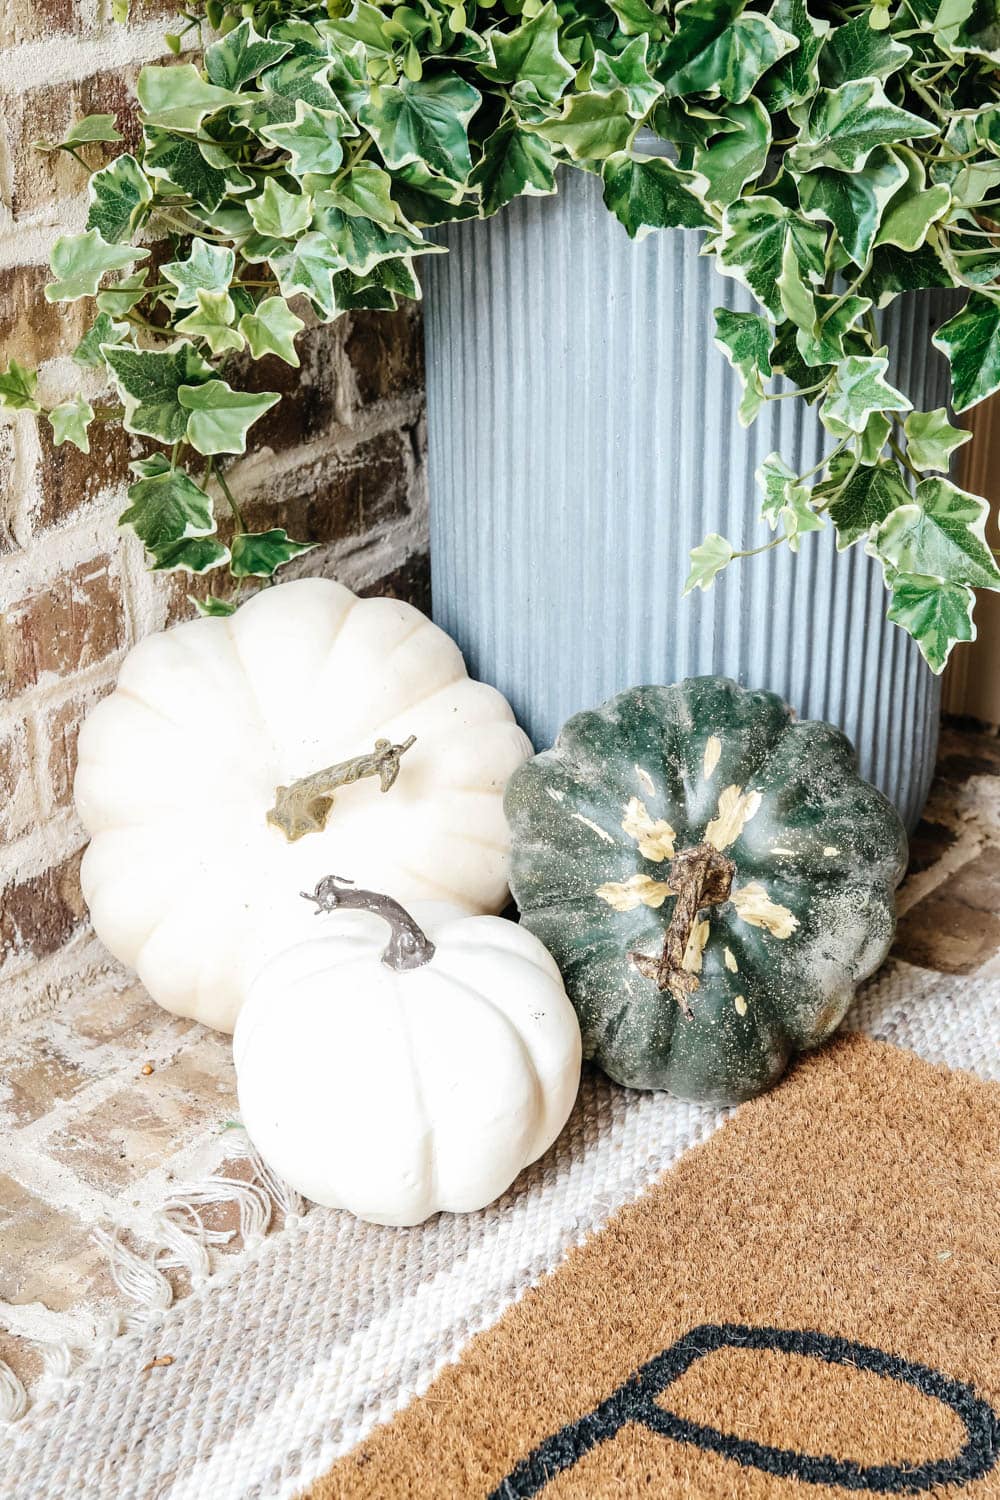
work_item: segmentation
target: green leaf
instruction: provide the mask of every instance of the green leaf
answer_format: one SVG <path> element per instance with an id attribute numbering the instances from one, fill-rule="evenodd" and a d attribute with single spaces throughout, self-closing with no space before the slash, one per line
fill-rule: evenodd
<path id="1" fill-rule="evenodd" d="M 177 394 L 181 407 L 189 413 L 186 432 L 187 441 L 201 454 L 236 453 L 245 453 L 247 429 L 280 399 L 279 394 L 272 392 L 255 393 L 234 391 L 224 380 L 210 379 L 199 385 L 180 385 Z"/>
<path id="2" fill-rule="evenodd" d="M 972 617 L 975 597 L 969 586 L 943 583 L 937 579 L 898 573 L 887 572 L 887 583 L 893 594 L 886 618 L 907 631 L 914 639 L 933 672 L 940 673 L 946 664 L 954 643 L 974 640 L 976 633 Z"/>
<path id="3" fill-rule="evenodd" d="M 212 618 L 223 618 L 228 617 L 235 613 L 238 606 L 235 601 L 228 600 L 210 595 L 202 600 L 190 594 L 188 598 L 201 616 Z M 224 1128 L 236 1128 L 234 1121 L 232 1125 L 228 1125 Z"/>
<path id="4" fill-rule="evenodd" d="M 96 294 L 100 282 L 105 272 L 130 266 L 149 255 L 149 250 L 132 246 L 122 247 L 107 244 L 97 229 L 91 229 L 84 233 L 59 237 L 53 245 L 50 263 L 56 281 L 45 286 L 44 295 L 48 302 L 73 301 Z"/>
<path id="5" fill-rule="evenodd" d="M 648 36 L 644 34 L 637 37 L 616 54 L 597 51 L 590 77 L 590 87 L 593 92 L 609 94 L 623 88 L 628 98 L 628 110 L 634 119 L 643 119 L 663 92 L 662 86 L 651 74 L 647 55 L 648 47 Z"/>
<path id="6" fill-rule="evenodd" d="M 255 31 L 252 20 L 243 21 L 219 40 L 206 48 L 204 55 L 205 70 L 210 83 L 224 90 L 238 90 L 265 69 L 280 61 L 291 49 L 291 44 L 285 41 L 263 38 Z"/>
<path id="7" fill-rule="evenodd" d="M 225 563 L 230 557 L 229 549 L 212 537 L 196 537 L 165 545 L 155 556 L 151 566 L 153 571 L 167 570 L 174 571 L 183 571 L 193 574 L 202 574 Z"/>
<path id="8" fill-rule="evenodd" d="M 1000 388 L 1000 301 L 979 293 L 973 293 L 962 311 L 943 325 L 933 337 L 932 343 L 947 356 L 951 369 L 954 410 L 960 414 Z"/>
<path id="9" fill-rule="evenodd" d="M 386 172 L 369 162 L 361 161 L 340 178 L 336 188 L 322 192 L 322 204 L 341 209 L 343 213 L 369 219 L 390 228 L 396 228 L 403 222 L 392 197 L 393 180 Z"/>
<path id="10" fill-rule="evenodd" d="M 954 283 L 929 241 L 914 252 L 903 252 L 893 245 L 875 246 L 872 257 L 872 268 L 861 289 L 879 307 L 883 307 L 899 293 L 935 287 L 951 287 Z"/>
<path id="11" fill-rule="evenodd" d="M 125 403 L 124 425 L 127 431 L 160 439 L 164 443 L 173 444 L 185 438 L 188 418 L 186 409 L 181 406 L 178 395 L 179 389 L 195 380 L 208 379 L 213 375 L 212 369 L 188 340 L 181 340 L 166 351 L 137 349 L 123 346 L 104 346 L 103 353 Z"/>
<path id="12" fill-rule="evenodd" d="M 930 227 L 946 214 L 951 204 L 951 190 L 945 183 L 926 188 L 926 174 L 922 163 L 915 153 L 901 149 L 898 154 L 907 169 L 907 181 L 893 197 L 884 213 L 881 226 L 875 240 L 875 244 L 890 244 L 909 252 L 915 251 L 923 245 Z"/>
<path id="13" fill-rule="evenodd" d="M 859 434 L 864 431 L 871 413 L 877 411 L 909 411 L 912 405 L 905 396 L 886 382 L 884 377 L 889 361 L 883 356 L 864 356 L 852 355 L 838 364 L 833 384 L 821 407 L 821 420 L 834 435 L 843 436 L 848 432 Z"/>
<path id="14" fill-rule="evenodd" d="M 196 131 L 207 117 L 223 109 L 242 107 L 247 101 L 246 96 L 206 82 L 193 64 L 173 64 L 165 66 L 146 65 L 140 72 L 136 92 L 143 114 L 144 123 L 179 130 Z"/>
<path id="15" fill-rule="evenodd" d="M 847 549 L 887 518 L 897 508 L 910 503 L 912 496 L 902 479 L 897 465 L 892 462 L 870 466 L 859 465 L 843 484 L 838 486 L 838 497 L 827 507 L 836 530 L 838 551 Z"/>
<path id="16" fill-rule="evenodd" d="M 248 199 L 246 205 L 257 233 L 281 239 L 293 239 L 305 231 L 311 222 L 313 211 L 313 199 L 306 194 L 286 191 L 274 178 L 269 178 L 260 196 Z"/>
<path id="17" fill-rule="evenodd" d="M 801 485 L 790 485 L 788 491 L 787 502 L 781 509 L 778 519 L 782 527 L 784 537 L 793 553 L 798 552 L 802 535 L 822 529 L 826 523 L 824 515 L 815 511 L 810 503 L 810 492 Z"/>
<path id="18" fill-rule="evenodd" d="M 716 137 L 706 149 L 695 150 L 694 167 L 708 182 L 708 197 L 715 206 L 724 207 L 738 199 L 747 181 L 755 180 L 765 168 L 771 143 L 770 117 L 758 98 L 750 98 L 745 104 L 728 106 L 725 119 L 734 128 Z"/>
<path id="19" fill-rule="evenodd" d="M 875 412 L 870 416 L 860 440 L 858 450 L 861 463 L 870 466 L 876 464 L 882 453 L 892 428 L 892 421 L 881 412 Z"/>
<path id="20" fill-rule="evenodd" d="M 632 136 L 635 126 L 629 114 L 629 99 L 624 89 L 608 94 L 585 93 L 570 95 L 564 100 L 561 113 L 532 127 L 538 134 L 566 151 L 573 160 L 602 161 L 624 150 Z"/>
<path id="21" fill-rule="evenodd" d="M 816 298 L 812 285 L 803 278 L 795 247 L 789 237 L 785 243 L 782 258 L 782 268 L 776 284 L 784 316 L 810 337 L 817 327 L 818 318 Z"/>
<path id="22" fill-rule="evenodd" d="M 623 34 L 627 36 L 647 34 L 656 39 L 670 33 L 671 27 L 669 15 L 659 14 L 644 0 L 608 0 L 609 7 L 618 20 Z"/>
<path id="23" fill-rule="evenodd" d="M 904 431 L 907 441 L 907 453 L 912 463 L 919 469 L 936 469 L 946 473 L 950 467 L 952 453 L 972 438 L 972 432 L 967 429 L 958 429 L 950 424 L 946 407 L 924 412 L 912 412 L 905 418 Z"/>
<path id="24" fill-rule="evenodd" d="M 840 240 L 850 259 L 860 268 L 866 265 L 888 205 L 907 181 L 907 167 L 892 151 L 880 149 L 872 153 L 864 172 L 852 173 L 817 167 L 798 180 L 798 196 L 804 214 L 811 219 L 825 219 L 833 224 Z"/>
<path id="25" fill-rule="evenodd" d="M 762 380 L 771 378 L 771 371 L 769 359 L 773 343 L 773 329 L 767 319 L 756 314 L 732 311 L 724 308 L 715 308 L 714 313 L 716 324 L 715 343 L 725 354 L 730 364 L 740 375 L 745 386 L 751 386 L 762 392 Z"/>
<path id="26" fill-rule="evenodd" d="M 7 371 L 0 371 L 0 409 L 15 410 L 25 410 L 36 413 L 40 412 L 42 408 L 35 398 L 38 380 L 37 372 L 22 365 L 12 356 Z"/>
<path id="27" fill-rule="evenodd" d="M 208 536 L 216 529 L 210 498 L 185 472 L 168 467 L 156 473 L 140 478 L 128 491 L 129 507 L 119 518 L 119 524 L 132 527 L 157 566 L 170 565 L 160 563 L 160 558 L 179 542 L 185 539 Z"/>
<path id="28" fill-rule="evenodd" d="M 543 139 L 520 130 L 514 120 L 507 120 L 483 143 L 483 155 L 472 171 L 469 183 L 480 190 L 483 217 L 488 217 L 522 194 L 537 196 L 555 193 L 555 163 L 551 149 Z"/>
<path id="29" fill-rule="evenodd" d="M 990 507 L 985 500 L 962 490 L 945 479 L 928 477 L 917 486 L 914 502 L 899 507 L 880 525 L 871 542 L 874 554 L 901 572 L 936 578 L 948 583 L 995 589 L 1000 585 L 1000 570 L 986 541 L 985 529 Z"/>
<path id="30" fill-rule="evenodd" d="M 392 173 L 394 199 L 407 220 L 419 226 L 432 226 L 476 217 L 478 210 L 476 201 L 464 198 L 463 189 L 435 176 L 419 163 L 413 163 Z"/>
<path id="31" fill-rule="evenodd" d="M 88 186 L 89 210 L 85 228 L 98 230 L 107 243 L 117 242 L 129 236 L 134 228 L 141 211 L 152 199 L 152 191 L 147 178 L 134 156 L 126 153 L 118 157 L 108 166 L 92 175 Z"/>
<path id="32" fill-rule="evenodd" d="M 787 161 L 793 173 L 810 173 L 818 167 L 827 166 L 839 171 L 860 172 L 872 150 L 878 145 L 904 142 L 937 134 L 937 126 L 891 103 L 877 79 L 864 79 L 820 92 L 813 101 L 806 126 L 800 133 L 799 143 L 789 151 Z"/>
<path id="33" fill-rule="evenodd" d="M 283 529 L 278 528 L 259 533 L 239 533 L 233 538 L 231 572 L 236 577 L 258 576 L 269 577 L 282 565 L 294 557 L 312 549 L 315 544 L 298 542 L 289 538 Z"/>
<path id="34" fill-rule="evenodd" d="M 97 306 L 100 312 L 105 312 L 113 318 L 124 316 L 146 297 L 146 283 L 148 279 L 148 268 L 144 268 L 127 277 L 120 278 L 111 287 L 99 292 L 96 298 Z"/>
<path id="35" fill-rule="evenodd" d="M 774 319 L 782 319 L 783 313 L 778 286 L 786 245 L 790 241 L 801 268 L 812 277 L 821 278 L 825 272 L 826 235 L 823 230 L 771 196 L 761 195 L 741 199 L 726 209 L 720 246 L 717 252 L 717 262 L 722 272 L 746 284 Z"/>
<path id="36" fill-rule="evenodd" d="M 755 480 L 764 497 L 761 506 L 762 517 L 767 521 L 772 530 L 776 528 L 781 512 L 789 502 L 789 492 L 796 483 L 798 476 L 785 462 L 777 451 L 772 451 L 762 462 L 755 473 Z"/>
<path id="37" fill-rule="evenodd" d="M 199 238 L 191 240 L 189 255 L 185 260 L 166 263 L 161 267 L 162 275 L 176 287 L 175 303 L 178 308 L 197 307 L 199 291 L 223 292 L 228 289 L 235 270 L 235 254 L 231 248 L 220 246 L 214 246 Z"/>
<path id="38" fill-rule="evenodd" d="M 41 151 L 50 152 L 66 147 L 84 145 L 92 143 L 111 143 L 121 141 L 123 137 L 117 128 L 116 117 L 108 113 L 99 113 L 86 116 L 74 123 L 60 142 L 35 141 L 32 146 Z"/>
<path id="39" fill-rule="evenodd" d="M 559 49 L 560 17 L 552 0 L 548 0 L 534 15 L 511 31 L 502 31 L 498 28 L 490 32 L 488 42 L 494 62 L 480 65 L 479 70 L 486 80 L 528 86 L 527 98 L 553 103 L 559 99 L 575 75 L 575 71 Z"/>
<path id="40" fill-rule="evenodd" d="M 690 554 L 691 570 L 684 586 L 683 595 L 689 594 L 696 586 L 706 592 L 719 572 L 723 570 L 734 557 L 734 550 L 729 542 L 719 534 L 713 533 L 707 536 L 704 541 L 693 549 Z"/>
<path id="41" fill-rule="evenodd" d="M 107 312 L 99 312 L 91 327 L 74 349 L 72 357 L 78 364 L 90 368 L 103 369 L 107 366 L 101 348 L 102 344 L 118 344 L 123 342 L 129 333 L 129 324 L 115 322 Z"/>
<path id="42" fill-rule="evenodd" d="M 88 455 L 91 450 L 87 428 L 94 417 L 94 409 L 84 397 L 78 396 L 72 400 L 62 403 L 51 410 L 48 415 L 52 429 L 54 446 L 60 446 L 64 441 L 69 441 L 81 451 Z"/>
<path id="43" fill-rule="evenodd" d="M 607 159 L 603 168 L 604 202 L 626 228 L 630 238 L 641 239 L 656 228 L 696 228 L 709 226 L 712 222 L 695 191 L 701 185 L 699 177 L 681 171 L 665 158 L 641 156 L 623 152 Z"/>
<path id="44" fill-rule="evenodd" d="M 354 204 L 349 213 L 337 205 L 341 195 L 321 193 L 317 198 L 316 229 L 329 243 L 341 266 L 364 276 L 380 261 L 401 255 L 420 253 L 440 253 L 442 248 L 422 239 L 418 232 L 401 223 L 387 224 L 365 217 Z"/>
<path id="45" fill-rule="evenodd" d="M 766 75 L 761 86 L 761 97 L 771 112 L 776 113 L 811 97 L 818 88 L 818 59 L 830 30 L 830 22 L 812 17 L 803 0 L 779 0 L 770 10 L 770 18 L 781 30 L 797 38 L 798 46 L 782 58 Z"/>
<path id="46" fill-rule="evenodd" d="M 296 105 L 295 119 L 291 122 L 262 128 L 260 133 L 263 138 L 290 154 L 292 174 L 300 179 L 309 173 L 334 174 L 344 160 L 341 136 L 345 133 L 343 115 L 339 112 L 323 110 L 299 100 Z"/>
<path id="47" fill-rule="evenodd" d="M 336 315 L 336 305 L 332 279 L 335 272 L 346 269 L 346 261 L 323 233 L 309 232 L 287 249 L 271 252 L 269 259 L 284 298 L 289 299 L 298 294 L 307 296 L 321 315 L 331 321 Z"/>
<path id="48" fill-rule="evenodd" d="M 797 46 L 797 38 L 781 29 L 765 16 L 742 10 L 742 0 L 683 0 L 676 6 L 676 32 L 663 49 L 656 72 L 669 97 L 699 92 L 722 96 L 734 104 L 745 101 L 758 81 L 771 66 Z"/>
<path id="49" fill-rule="evenodd" d="M 904 66 L 912 55 L 911 49 L 895 40 L 888 32 L 874 30 L 869 22 L 869 13 L 863 13 L 846 23 L 834 27 L 822 51 L 819 67 L 820 78 L 825 87 L 834 89 L 846 83 L 871 78 L 884 79 Z"/>
<path id="50" fill-rule="evenodd" d="M 211 214 L 230 195 L 252 190 L 255 183 L 232 163 L 220 167 L 210 164 L 196 141 L 148 126 L 144 133 L 147 145 L 142 168 L 152 178 L 190 195 Z"/>
<path id="51" fill-rule="evenodd" d="M 214 355 L 219 355 L 229 350 L 238 351 L 244 347 L 244 339 L 242 333 L 232 326 L 235 319 L 235 304 L 226 291 L 209 291 L 199 288 L 196 293 L 197 303 L 196 309 L 174 324 L 178 332 L 203 338 Z"/>
<path id="52" fill-rule="evenodd" d="M 846 343 L 856 331 L 858 319 L 872 307 L 869 299 L 851 295 L 844 299 L 818 294 L 814 299 L 816 322 L 811 328 L 800 327 L 796 335 L 797 346 L 806 364 L 812 368 L 838 363 L 852 352 Z"/>
<path id="53" fill-rule="evenodd" d="M 294 346 L 295 336 L 305 327 L 305 323 L 292 312 L 283 298 L 278 295 L 263 299 L 252 314 L 244 314 L 239 321 L 239 329 L 246 339 L 254 358 L 259 359 L 270 353 L 274 354 L 292 367 L 299 367 L 300 361 Z"/>
<path id="54" fill-rule="evenodd" d="M 396 86 L 379 88 L 359 113 L 359 120 L 371 134 L 387 166 L 397 169 L 413 162 L 420 162 L 455 182 L 464 183 L 472 170 L 467 127 L 481 100 L 479 92 L 454 73 L 443 73 L 432 79 L 412 82 L 404 78 Z"/>

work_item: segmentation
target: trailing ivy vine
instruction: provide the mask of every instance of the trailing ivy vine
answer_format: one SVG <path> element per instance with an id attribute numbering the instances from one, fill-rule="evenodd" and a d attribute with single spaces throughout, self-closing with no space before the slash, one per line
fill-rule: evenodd
<path id="1" fill-rule="evenodd" d="M 1000 573 L 985 534 L 988 505 L 947 478 L 953 452 L 968 437 L 942 409 L 918 412 L 889 381 L 878 312 L 902 292 L 948 287 L 967 291 L 966 304 L 933 338 L 951 364 L 954 411 L 963 413 L 1000 385 L 1000 6 L 980 0 L 883 0 L 862 4 L 729 0 L 414 0 L 394 4 L 252 0 L 236 8 L 209 0 L 169 40 L 179 60 L 142 69 L 137 90 L 143 139 L 135 151 L 112 154 L 121 139 L 110 115 L 88 116 L 48 149 L 71 152 L 90 173 L 87 228 L 54 244 L 50 301 L 95 300 L 95 319 L 74 357 L 109 376 L 122 405 L 95 409 L 83 395 L 45 412 L 55 441 L 87 449 L 90 423 L 112 419 L 163 447 L 137 464 L 123 521 L 143 540 L 152 567 L 264 577 L 304 548 L 280 529 L 248 534 L 222 469 L 278 395 L 252 389 L 251 362 L 269 354 L 297 366 L 296 338 L 310 315 L 329 322 L 351 308 L 390 309 L 419 294 L 416 259 L 439 250 L 423 233 L 430 226 L 495 213 L 520 194 L 552 194 L 563 163 L 600 175 L 605 203 L 633 239 L 666 228 L 701 231 L 719 271 L 751 289 L 758 312 L 716 311 L 716 341 L 744 383 L 740 420 L 749 425 L 766 403 L 795 393 L 815 407 L 830 440 L 824 463 L 801 475 L 772 453 L 760 468 L 761 512 L 775 546 L 831 524 L 842 548 L 862 543 L 884 568 L 891 618 L 914 636 L 932 668 L 940 671 L 954 642 L 972 638 L 973 588 L 1000 588 Z M 694 550 L 688 588 L 704 587 L 742 551 L 715 534 Z M 0 378 L 0 405 L 40 412 L 36 374 L 13 361 Z M 212 497 L 217 485 L 233 506 L 236 533 L 228 547 L 218 537 Z M 643 148 L 640 129 L 669 142 L 664 156 Z M 85 155 L 104 150 L 108 160 L 93 171 Z M 225 613 L 232 605 L 210 598 L 203 608 Z"/>

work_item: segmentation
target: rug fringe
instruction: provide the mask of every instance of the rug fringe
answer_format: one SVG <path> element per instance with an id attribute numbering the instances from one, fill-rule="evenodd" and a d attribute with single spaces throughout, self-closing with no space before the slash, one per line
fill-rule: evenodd
<path id="1" fill-rule="evenodd" d="M 25 1388 L 19 1379 L 5 1362 L 0 1361 L 0 1423 L 5 1424 L 15 1422 L 23 1416 L 28 1407 L 28 1397 Z"/>

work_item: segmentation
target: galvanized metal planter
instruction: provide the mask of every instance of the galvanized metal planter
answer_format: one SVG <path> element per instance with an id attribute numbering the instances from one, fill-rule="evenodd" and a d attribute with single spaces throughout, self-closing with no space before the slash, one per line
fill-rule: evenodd
<path id="1" fill-rule="evenodd" d="M 912 642 L 885 620 L 886 597 L 878 569 L 858 547 L 838 557 L 830 529 L 805 539 L 798 559 L 781 549 L 732 566 L 709 593 L 681 598 L 691 547 L 715 530 L 741 548 L 767 540 L 753 471 L 773 448 L 802 472 L 819 461 L 831 441 L 799 399 L 771 403 L 748 432 L 738 425 L 739 383 L 713 342 L 713 306 L 751 309 L 750 295 L 699 254 L 700 235 L 662 231 L 635 245 L 603 205 L 599 181 L 580 171 L 562 171 L 557 197 L 519 200 L 491 221 L 453 225 L 442 235 L 451 253 L 424 261 L 434 618 L 460 643 L 472 672 L 505 693 L 536 747 L 548 746 L 568 715 L 632 685 L 712 672 L 780 692 L 804 715 L 840 724 L 857 746 L 862 771 L 892 797 L 911 830 L 920 815 L 933 767 L 940 693 Z M 901 299 L 886 313 L 886 338 L 898 357 L 890 376 L 922 409 L 945 405 L 948 393 L 946 362 L 930 347 L 930 333 L 948 314 L 948 293 Z"/>

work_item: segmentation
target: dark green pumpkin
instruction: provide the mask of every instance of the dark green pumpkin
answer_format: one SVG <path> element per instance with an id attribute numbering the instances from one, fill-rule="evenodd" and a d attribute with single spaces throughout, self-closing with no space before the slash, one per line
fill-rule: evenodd
<path id="1" fill-rule="evenodd" d="M 906 834 L 890 802 L 857 774 L 853 749 L 843 734 L 829 724 L 797 721 L 775 694 L 745 690 L 728 680 L 703 676 L 669 687 L 638 687 L 568 721 L 553 748 L 519 768 L 510 782 L 504 803 L 513 838 L 510 885 L 524 923 L 552 951 L 579 1016 L 586 1055 L 626 1087 L 665 1089 L 687 1099 L 730 1105 L 756 1095 L 778 1080 L 793 1053 L 821 1044 L 840 1024 L 857 986 L 887 956 L 895 926 L 894 893 L 906 864 Z"/>

